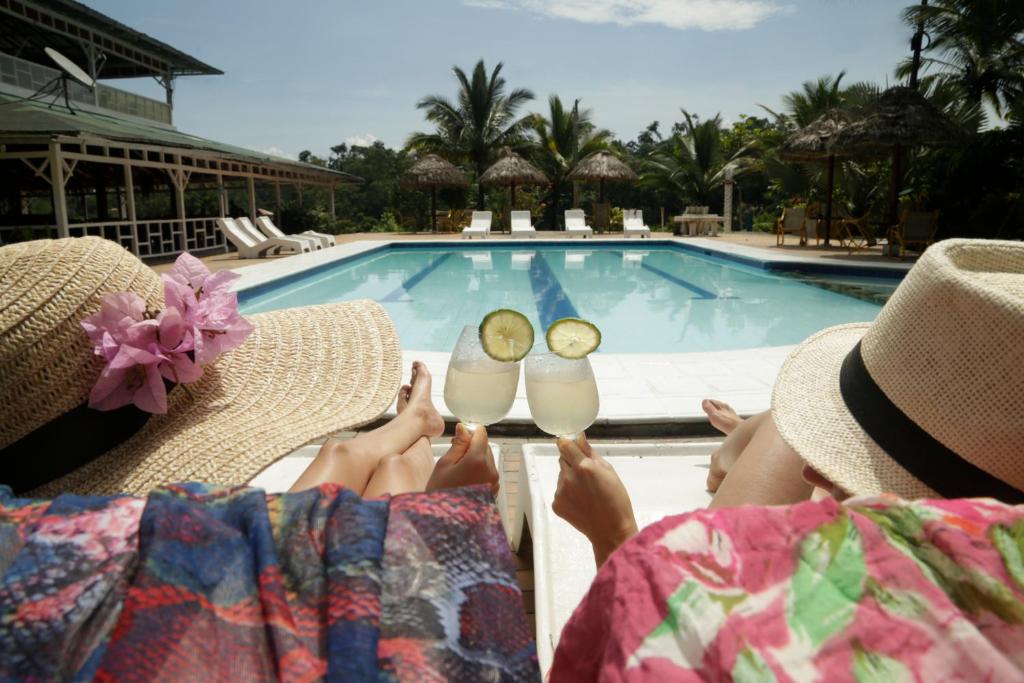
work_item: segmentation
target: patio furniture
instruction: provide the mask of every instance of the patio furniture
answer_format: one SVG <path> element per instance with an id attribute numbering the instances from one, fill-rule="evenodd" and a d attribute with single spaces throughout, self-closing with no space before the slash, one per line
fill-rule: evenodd
<path id="1" fill-rule="evenodd" d="M 322 247 L 319 240 L 305 236 L 289 236 L 281 237 L 266 235 L 261 233 L 247 216 L 242 216 L 234 219 L 238 227 L 256 240 L 261 240 L 265 238 L 294 240 L 303 243 L 309 248 L 304 251 L 311 251 L 320 250 Z"/>
<path id="2" fill-rule="evenodd" d="M 891 234 L 899 246 L 899 256 L 903 258 L 907 245 L 920 245 L 925 248 L 934 243 L 934 238 L 938 225 L 939 211 L 918 211 L 907 209 L 902 212 L 899 224 L 894 227 Z"/>
<path id="3" fill-rule="evenodd" d="M 256 258 L 262 258 L 271 253 L 298 253 L 311 251 L 307 242 L 285 238 L 263 239 L 244 230 L 230 217 L 216 218 L 219 229 L 238 251 L 239 257 L 243 259 Z"/>
<path id="4" fill-rule="evenodd" d="M 725 220 L 723 216 L 708 213 L 709 207 L 705 206 L 687 206 L 683 215 L 674 217 L 673 221 L 680 224 L 680 234 L 694 236 L 706 233 L 710 229 L 711 236 L 717 236 L 717 226 L 724 224 Z"/>
<path id="5" fill-rule="evenodd" d="M 487 238 L 490 232 L 492 220 L 492 211 L 473 211 L 472 214 L 470 225 L 462 230 L 463 239 L 470 239 L 474 237 Z"/>
<path id="6" fill-rule="evenodd" d="M 559 471 L 559 454 L 556 446 L 545 444 L 524 444 L 517 478 L 515 513 L 500 507 L 512 549 L 518 550 L 523 537 L 524 523 L 528 526 L 533 547 L 537 648 L 542 678 L 550 667 L 562 628 L 586 592 L 596 572 L 591 545 L 585 537 L 551 511 Z M 721 442 L 701 442 L 670 446 L 645 444 L 594 446 L 595 450 L 611 463 L 630 496 L 640 529 L 666 516 L 706 507 L 711 497 L 706 488 L 709 457 Z M 511 474 L 502 463 L 499 467 L 501 491 L 512 491 Z"/>
<path id="7" fill-rule="evenodd" d="M 845 216 L 840 222 L 840 230 L 839 230 L 841 245 L 847 248 L 849 254 L 874 246 L 877 242 L 874 228 L 870 216 L 866 214 L 860 217 Z"/>
<path id="8" fill-rule="evenodd" d="M 296 237 L 301 238 L 308 237 L 314 240 L 323 248 L 333 247 L 336 244 L 334 236 L 309 230 L 299 234 L 291 235 L 286 234 L 275 225 L 270 217 L 266 216 L 261 216 L 256 218 L 256 223 L 263 235 L 269 238 L 281 238 Z"/>
<path id="9" fill-rule="evenodd" d="M 531 216 L 529 211 L 511 211 L 510 219 L 511 233 L 511 238 L 534 238 L 537 232 L 531 222 Z"/>
<path id="10" fill-rule="evenodd" d="M 593 237 L 593 230 L 586 224 L 584 211 L 581 209 L 570 209 L 565 211 L 565 231 L 568 236 L 575 236 L 583 238 Z"/>
<path id="11" fill-rule="evenodd" d="M 806 221 L 807 217 L 806 206 L 796 206 L 794 207 L 784 207 L 781 215 L 777 222 L 776 234 L 777 236 L 777 246 L 783 246 L 786 234 L 793 234 L 799 236 L 799 246 L 805 246 L 807 242 Z"/>
<path id="12" fill-rule="evenodd" d="M 623 209 L 623 232 L 625 237 L 638 236 L 641 238 L 651 238 L 651 233 L 650 228 L 644 224 L 642 210 L 640 209 Z"/>

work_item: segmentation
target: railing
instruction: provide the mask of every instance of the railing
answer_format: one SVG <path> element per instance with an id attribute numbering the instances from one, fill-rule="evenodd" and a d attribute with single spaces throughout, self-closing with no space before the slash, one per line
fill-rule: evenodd
<path id="1" fill-rule="evenodd" d="M 98 236 L 118 242 L 127 249 L 141 258 L 172 255 L 185 251 L 195 252 L 226 247 L 224 236 L 216 226 L 216 217 L 185 218 L 183 232 L 181 219 L 141 220 L 133 224 L 129 221 L 114 221 L 71 224 L 68 229 L 70 237 Z"/>
<path id="2" fill-rule="evenodd" d="M 85 108 L 102 108 L 166 124 L 171 124 L 171 109 L 166 103 L 112 87 L 97 84 L 96 96 L 89 88 L 69 78 L 67 84 L 69 101 Z M 4 53 L 0 53 L 0 90 L 11 90 L 22 97 L 33 94 L 62 75 L 59 70 L 15 57 Z"/>

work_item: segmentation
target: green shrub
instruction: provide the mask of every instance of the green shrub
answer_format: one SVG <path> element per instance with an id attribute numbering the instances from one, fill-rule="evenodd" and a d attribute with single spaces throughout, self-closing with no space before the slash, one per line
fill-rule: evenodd
<path id="1" fill-rule="evenodd" d="M 753 220 L 753 231 L 758 232 L 765 232 L 770 233 L 775 232 L 777 224 L 777 215 L 770 212 L 762 212 L 754 215 Z"/>
<path id="2" fill-rule="evenodd" d="M 386 210 L 383 213 L 378 222 L 372 226 L 371 231 L 374 232 L 401 232 L 403 229 L 392 212 Z"/>

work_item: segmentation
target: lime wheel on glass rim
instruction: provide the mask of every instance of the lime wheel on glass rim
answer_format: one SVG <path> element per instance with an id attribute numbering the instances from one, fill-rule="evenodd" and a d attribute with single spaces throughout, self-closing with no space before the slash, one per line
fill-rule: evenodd
<path id="1" fill-rule="evenodd" d="M 486 315 L 479 327 L 479 335 L 482 348 L 486 354 L 497 361 L 508 362 L 516 362 L 522 360 L 532 349 L 534 342 L 534 328 L 525 315 L 512 309 L 498 309 Z"/>
<path id="2" fill-rule="evenodd" d="M 563 318 L 554 322 L 548 329 L 546 335 L 546 340 L 549 350 L 558 356 L 568 359 L 582 359 L 597 349 L 601 342 L 601 332 L 593 323 L 577 318 Z"/>

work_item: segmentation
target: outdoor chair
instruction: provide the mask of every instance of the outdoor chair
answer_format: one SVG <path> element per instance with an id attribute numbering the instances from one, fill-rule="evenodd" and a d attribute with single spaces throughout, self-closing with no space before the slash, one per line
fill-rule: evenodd
<path id="1" fill-rule="evenodd" d="M 295 240 L 275 238 L 276 239 L 260 239 L 243 230 L 231 217 L 217 218 L 218 227 L 228 240 L 237 250 L 240 258 L 246 259 L 253 258 L 262 258 L 271 253 L 280 253 L 286 251 L 293 253 L 309 252 L 308 244 Z"/>
<path id="2" fill-rule="evenodd" d="M 793 234 L 798 236 L 800 246 L 805 246 L 807 243 L 806 220 L 806 209 L 803 205 L 794 207 L 785 207 L 780 217 L 777 222 L 777 246 L 783 246 L 786 234 Z"/>
<path id="3" fill-rule="evenodd" d="M 511 238 L 532 238 L 536 236 L 536 231 L 531 222 L 531 218 L 530 211 L 511 211 L 510 219 L 511 233 Z"/>
<path id="4" fill-rule="evenodd" d="M 565 231 L 568 236 L 577 236 L 583 238 L 593 237 L 593 229 L 586 224 L 584 211 L 581 209 L 570 209 L 565 211 Z"/>
<path id="5" fill-rule="evenodd" d="M 470 239 L 474 237 L 479 237 L 485 239 L 489 236 L 492 220 L 492 212 L 488 211 L 473 211 L 471 221 L 469 226 L 463 229 L 462 233 L 463 239 Z"/>
<path id="6" fill-rule="evenodd" d="M 248 216 L 242 216 L 234 219 L 238 227 L 257 240 L 261 240 L 266 238 L 295 240 L 304 244 L 309 248 L 303 251 L 313 251 L 322 249 L 322 245 L 318 239 L 305 236 L 288 236 L 280 237 L 269 235 L 265 235 L 257 229 Z"/>
<path id="7" fill-rule="evenodd" d="M 315 239 L 320 243 L 322 248 L 328 248 L 336 245 L 335 236 L 310 230 L 294 235 L 290 235 L 286 234 L 277 227 L 269 216 L 261 216 L 256 218 L 256 224 L 264 235 L 269 238 L 306 237 L 310 237 Z"/>
<path id="8" fill-rule="evenodd" d="M 710 229 L 708 224 L 701 221 L 687 221 L 684 225 L 683 233 L 690 236 L 700 235 L 706 230 Z M 684 214 L 694 216 L 703 216 L 709 213 L 709 206 L 694 206 L 685 207 Z"/>
<path id="9" fill-rule="evenodd" d="M 847 216 L 843 217 L 839 224 L 840 242 L 847 249 L 849 254 L 874 246 L 876 242 L 876 236 L 868 213 L 859 217 Z"/>
<path id="10" fill-rule="evenodd" d="M 907 209 L 901 213 L 900 222 L 893 228 L 892 235 L 899 245 L 899 256 L 903 258 L 907 245 L 919 245 L 923 249 L 934 243 L 934 237 L 937 230 L 939 211 L 916 211 Z"/>
<path id="11" fill-rule="evenodd" d="M 651 233 L 650 228 L 644 224 L 642 210 L 638 209 L 623 209 L 623 232 L 625 237 L 638 236 L 641 238 L 651 238 Z"/>

